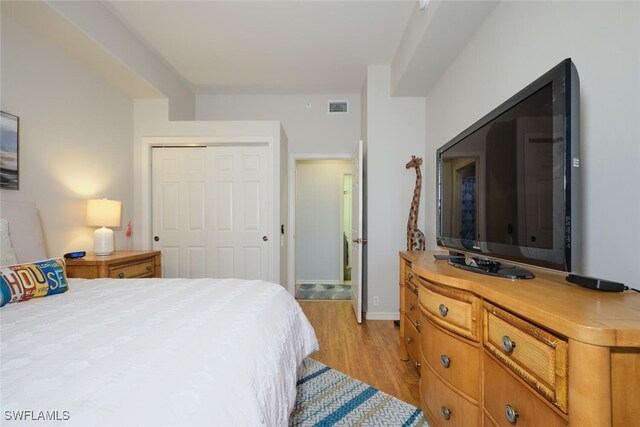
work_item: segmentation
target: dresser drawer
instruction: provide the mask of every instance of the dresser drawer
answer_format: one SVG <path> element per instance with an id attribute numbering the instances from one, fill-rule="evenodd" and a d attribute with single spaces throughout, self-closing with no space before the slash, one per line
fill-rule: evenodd
<path id="1" fill-rule="evenodd" d="M 484 408 L 487 412 L 499 426 L 509 427 L 515 425 L 519 427 L 536 426 L 554 427 L 567 426 L 566 420 L 548 406 L 530 390 L 504 369 L 492 358 L 485 354 L 484 361 L 485 378 L 484 383 Z"/>
<path id="2" fill-rule="evenodd" d="M 567 414 L 567 342 L 560 338 L 512 314 L 485 302 L 483 310 L 483 346 L 507 367 L 552 403 Z"/>
<path id="3" fill-rule="evenodd" d="M 416 368 L 420 369 L 421 360 L 422 360 L 421 356 L 420 343 L 421 345 L 420 336 L 421 336 L 420 331 L 417 330 L 413 323 L 406 321 L 405 332 L 405 339 L 406 349 L 408 353 L 410 359 L 413 363 Z"/>
<path id="4" fill-rule="evenodd" d="M 419 320 L 419 314 L 420 312 L 418 304 L 418 295 L 416 295 L 408 284 L 405 288 L 405 312 L 408 319 L 415 325 Z"/>
<path id="5" fill-rule="evenodd" d="M 480 425 L 480 410 L 478 406 L 468 401 L 453 391 L 435 375 L 427 365 L 423 370 L 420 382 L 421 394 L 423 401 L 423 409 L 430 414 L 430 418 L 439 425 L 444 427 L 453 426 L 459 426 L 464 427 Z"/>
<path id="6" fill-rule="evenodd" d="M 152 257 L 148 259 L 142 260 L 131 263 L 113 265 L 109 269 L 109 278 L 131 278 L 154 277 L 155 273 L 154 268 L 154 261 Z"/>
<path id="7" fill-rule="evenodd" d="M 425 280 L 419 279 L 422 286 L 419 293 L 419 302 L 427 317 L 439 326 L 457 334 L 475 341 L 479 341 L 479 331 L 480 299 L 468 292 L 442 286 L 436 285 Z"/>
<path id="8" fill-rule="evenodd" d="M 411 290 L 412 290 L 417 296 L 419 287 L 419 283 L 415 275 L 411 269 L 410 268 L 410 267 L 406 269 L 405 278 L 406 287 Z"/>
<path id="9" fill-rule="evenodd" d="M 425 362 L 446 381 L 458 390 L 477 402 L 480 400 L 480 384 L 481 372 L 480 368 L 481 348 L 472 345 L 467 342 L 440 329 L 426 319 L 422 324 L 421 343 L 421 349 Z"/>

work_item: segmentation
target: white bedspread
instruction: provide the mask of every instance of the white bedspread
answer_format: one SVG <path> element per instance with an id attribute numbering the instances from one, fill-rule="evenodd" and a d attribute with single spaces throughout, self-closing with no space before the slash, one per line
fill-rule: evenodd
<path id="1" fill-rule="evenodd" d="M 302 360 L 319 347 L 314 332 L 295 300 L 281 286 L 261 281 L 199 279 L 89 280 L 71 279 L 68 293 L 8 305 L 0 309 L 1 425 L 114 425 L 251 425 L 285 425 L 295 401 L 296 369 Z M 67 421 L 27 423 L 13 420 L 19 416 L 35 419 L 41 416 L 69 417 Z"/>

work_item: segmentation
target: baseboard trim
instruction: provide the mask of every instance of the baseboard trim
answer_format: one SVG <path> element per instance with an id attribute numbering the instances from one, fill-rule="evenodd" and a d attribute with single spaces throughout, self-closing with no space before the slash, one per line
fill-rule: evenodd
<path id="1" fill-rule="evenodd" d="M 399 320 L 400 317 L 399 312 L 367 312 L 366 315 L 366 319 L 369 320 Z"/>

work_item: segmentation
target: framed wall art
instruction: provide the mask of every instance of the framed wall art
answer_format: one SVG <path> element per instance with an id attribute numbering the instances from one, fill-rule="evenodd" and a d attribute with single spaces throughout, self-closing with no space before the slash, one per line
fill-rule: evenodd
<path id="1" fill-rule="evenodd" d="M 4 112 L 0 112 L 0 189 L 19 189 L 19 117 Z"/>

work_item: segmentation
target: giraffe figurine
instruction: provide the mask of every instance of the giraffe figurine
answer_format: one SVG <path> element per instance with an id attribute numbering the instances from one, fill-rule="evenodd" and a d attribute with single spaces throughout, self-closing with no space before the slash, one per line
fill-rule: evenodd
<path id="1" fill-rule="evenodd" d="M 406 165 L 406 169 L 415 168 L 416 174 L 416 181 L 412 200 L 410 208 L 407 226 L 407 251 L 425 251 L 425 238 L 423 232 L 417 228 L 417 221 L 419 208 L 422 179 L 422 175 L 420 169 L 422 162 L 422 158 L 418 157 L 412 155 L 411 160 Z"/>

